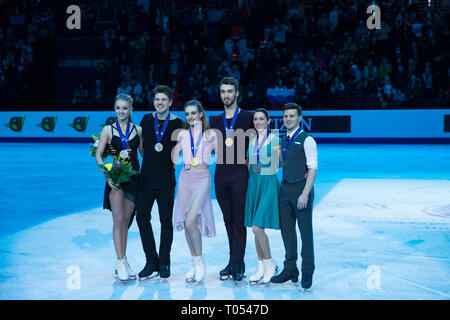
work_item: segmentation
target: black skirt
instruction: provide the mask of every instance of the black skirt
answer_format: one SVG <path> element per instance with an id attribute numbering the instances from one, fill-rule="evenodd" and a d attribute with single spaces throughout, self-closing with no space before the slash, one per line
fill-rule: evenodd
<path id="1" fill-rule="evenodd" d="M 129 200 L 134 203 L 135 203 L 137 195 L 138 189 L 138 185 L 139 179 L 138 175 L 133 175 L 130 181 L 123 183 L 121 183 L 119 188 L 123 190 L 124 192 L 125 198 Z M 108 183 L 106 181 L 104 195 L 103 208 L 111 211 L 111 205 L 109 199 L 109 195 L 112 190 Z"/>

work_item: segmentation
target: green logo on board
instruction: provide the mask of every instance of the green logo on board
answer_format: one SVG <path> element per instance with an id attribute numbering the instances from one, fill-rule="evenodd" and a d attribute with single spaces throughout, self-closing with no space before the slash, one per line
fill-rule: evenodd
<path id="1" fill-rule="evenodd" d="M 73 121 L 73 123 L 71 123 L 68 125 L 76 130 L 76 131 L 81 132 L 85 132 L 86 130 L 89 118 L 90 117 L 76 117 Z"/>
<path id="2" fill-rule="evenodd" d="M 17 132 L 21 132 L 22 130 L 25 118 L 26 117 L 12 117 L 9 122 L 10 123 L 5 124 L 6 127 L 9 127 L 12 131 Z"/>
<path id="3" fill-rule="evenodd" d="M 37 126 L 48 132 L 53 132 L 55 128 L 56 124 L 57 117 L 46 117 L 42 119 L 41 123 L 38 123 Z"/>

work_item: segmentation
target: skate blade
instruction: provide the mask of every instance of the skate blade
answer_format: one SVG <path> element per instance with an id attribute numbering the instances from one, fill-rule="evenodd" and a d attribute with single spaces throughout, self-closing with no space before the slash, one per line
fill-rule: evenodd
<path id="1" fill-rule="evenodd" d="M 196 286 L 195 287 L 199 286 L 203 286 L 204 284 L 204 280 L 199 281 L 195 280 L 192 282 L 192 286 Z"/>
<path id="2" fill-rule="evenodd" d="M 118 275 L 115 276 L 116 280 L 115 278 L 115 283 L 119 283 L 126 284 L 128 283 L 130 279 L 129 278 L 127 279 L 120 279 L 118 276 Z"/>
<path id="3" fill-rule="evenodd" d="M 145 277 L 139 277 L 139 280 L 142 281 L 154 279 L 157 277 L 158 277 L 159 273 L 154 274 L 156 275 L 152 275 Z"/>
<path id="4" fill-rule="evenodd" d="M 250 281 L 249 279 L 249 285 L 252 286 L 257 286 L 261 284 L 262 283 L 262 279 L 259 280 L 254 281 Z"/>
<path id="5" fill-rule="evenodd" d="M 194 282 L 195 281 L 194 278 L 186 278 L 186 283 L 188 283 L 189 284 Z"/>
<path id="6" fill-rule="evenodd" d="M 194 279 L 196 278 L 189 278 L 191 279 L 186 279 L 186 283 L 188 284 L 195 285 L 203 284 L 204 282 L 204 280 L 198 281 Z"/>
<path id="7" fill-rule="evenodd" d="M 293 282 L 292 280 L 288 280 L 288 281 L 282 283 L 278 283 L 270 282 L 268 284 L 273 287 L 276 288 L 293 288 L 298 288 L 300 287 L 299 282 Z"/>
<path id="8" fill-rule="evenodd" d="M 312 289 L 311 287 L 309 288 L 301 288 L 300 291 L 305 294 L 309 294 L 312 293 Z"/>
<path id="9" fill-rule="evenodd" d="M 130 280 L 136 280 L 136 276 L 132 277 L 134 276 L 129 276 L 129 278 L 125 280 L 123 280 L 119 278 L 117 270 L 115 270 L 114 277 L 122 282 L 126 282 Z"/>
<path id="10" fill-rule="evenodd" d="M 263 282 L 262 278 L 261 280 L 260 280 L 256 282 L 254 281 L 250 281 L 249 284 L 250 286 L 257 287 L 269 287 L 271 283 L 270 281 L 268 282 Z"/>
<path id="11" fill-rule="evenodd" d="M 223 281 L 229 280 L 231 278 L 231 274 L 230 276 L 220 276 L 220 280 Z"/>

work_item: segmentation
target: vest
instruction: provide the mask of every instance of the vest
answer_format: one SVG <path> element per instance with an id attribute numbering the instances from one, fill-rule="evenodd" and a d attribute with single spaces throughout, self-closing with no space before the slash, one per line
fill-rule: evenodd
<path id="1" fill-rule="evenodd" d="M 306 160 L 306 156 L 304 150 L 304 141 L 309 135 L 304 131 L 298 135 L 290 144 L 286 149 L 286 157 L 282 163 L 283 174 L 282 175 L 282 183 L 287 183 L 291 184 L 299 182 L 306 180 L 305 175 L 307 171 Z"/>

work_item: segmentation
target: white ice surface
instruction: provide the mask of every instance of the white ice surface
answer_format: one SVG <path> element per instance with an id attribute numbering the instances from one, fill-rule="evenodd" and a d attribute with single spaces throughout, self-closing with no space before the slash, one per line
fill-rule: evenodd
<path id="1" fill-rule="evenodd" d="M 96 209 L 60 217 L 0 239 L 2 262 L 0 266 L 0 299 L 205 299 L 233 300 L 248 299 L 255 300 L 276 299 L 450 299 L 449 233 L 450 229 L 450 181 L 441 180 L 343 179 L 314 207 L 314 233 L 316 268 L 312 290 L 304 293 L 290 283 L 276 286 L 251 286 L 246 283 L 238 287 L 231 281 L 219 281 L 218 273 L 228 261 L 228 242 L 219 206 L 214 199 L 213 206 L 215 213 L 217 236 L 213 238 L 203 238 L 203 250 L 208 272 L 203 286 L 193 286 L 185 283 L 184 275 L 191 260 L 183 232 L 175 231 L 171 255 L 171 277 L 166 281 L 154 280 L 122 282 L 114 277 L 115 253 L 112 240 L 112 219 L 108 211 Z M 132 268 L 137 272 L 146 264 L 135 220 L 129 232 L 127 256 Z M 273 257 L 282 269 L 284 255 L 284 248 L 279 230 L 266 230 L 269 237 Z M 245 261 L 247 277 L 256 269 L 257 261 L 252 231 L 248 229 Z M 155 202 L 152 215 L 155 237 L 159 246 L 159 219 Z M 79 288 L 76 281 L 76 270 L 79 270 Z"/>

